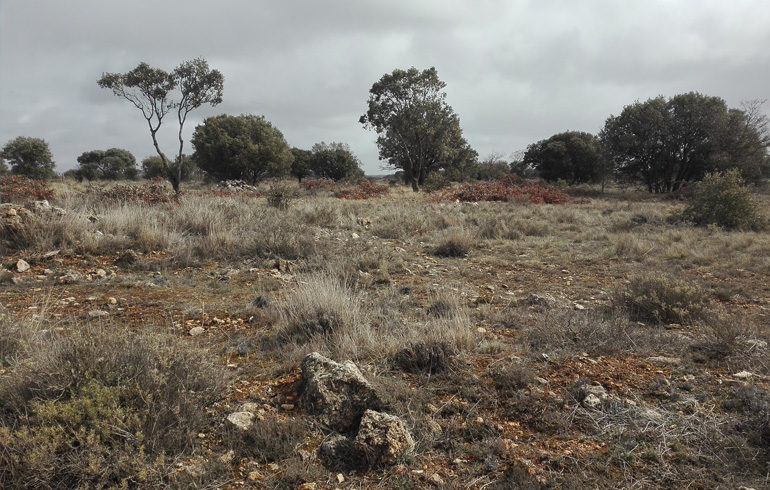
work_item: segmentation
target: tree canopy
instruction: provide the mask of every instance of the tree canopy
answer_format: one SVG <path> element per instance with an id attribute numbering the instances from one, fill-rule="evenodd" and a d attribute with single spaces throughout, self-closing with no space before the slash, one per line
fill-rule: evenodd
<path id="1" fill-rule="evenodd" d="M 86 179 L 90 180 L 101 179 L 109 180 L 132 179 L 136 179 L 138 175 L 137 163 L 135 157 L 127 150 L 115 148 L 105 150 L 94 150 L 82 153 L 77 159 L 79 167 L 75 175 L 80 179 Z"/>
<path id="2" fill-rule="evenodd" d="M 362 176 L 363 174 L 360 168 L 360 162 L 347 144 L 334 142 L 328 143 L 321 142 L 314 145 L 311 151 L 310 167 L 316 177 L 336 180 L 340 180 Z"/>
<path id="3" fill-rule="evenodd" d="M 312 175 L 313 172 L 311 166 L 313 155 L 312 151 L 301 149 L 293 146 L 291 150 L 294 158 L 290 170 L 291 175 L 297 178 L 301 184 L 303 178 Z"/>
<path id="4" fill-rule="evenodd" d="M 232 116 L 228 114 L 206 118 L 195 130 L 192 139 L 192 144 L 195 150 L 193 157 L 200 169 L 218 179 L 243 179 L 254 183 L 263 178 L 289 174 L 293 160 L 292 152 L 282 133 L 262 116 L 248 115 Z"/>
<path id="5" fill-rule="evenodd" d="M 593 135 L 589 133 L 576 131 L 566 131 L 529 145 L 523 157 L 523 163 L 536 169 L 542 178 L 550 182 L 562 179 L 571 185 L 599 181 L 603 175 L 604 169 L 604 161 L 603 152 L 600 141 Z"/>
<path id="6" fill-rule="evenodd" d="M 157 155 L 152 155 L 143 159 L 141 163 L 142 178 L 149 179 L 166 176 L 167 172 L 164 168 L 162 159 Z M 178 167 L 179 163 L 178 157 L 171 166 L 172 171 L 179 174 L 182 182 L 189 181 L 196 173 L 197 167 L 194 161 L 190 156 L 185 154 L 182 158 L 181 174 Z"/>
<path id="7" fill-rule="evenodd" d="M 510 167 L 505 157 L 505 155 L 499 152 L 492 152 L 482 161 L 478 162 L 476 172 L 476 178 L 479 180 L 497 180 L 510 173 Z"/>
<path id="8" fill-rule="evenodd" d="M 55 163 L 48 144 L 45 140 L 38 138 L 20 136 L 8 142 L 7 142 L 0 153 L 0 157 L 6 160 L 10 166 L 10 174 L 21 175 L 34 179 L 45 180 L 51 178 L 55 175 L 54 171 Z"/>
<path id="9" fill-rule="evenodd" d="M 97 82 L 100 87 L 111 89 L 114 95 L 126 99 L 142 112 L 143 116 L 147 122 L 155 149 L 161 159 L 164 169 L 174 189 L 178 192 L 181 179 L 182 166 L 172 164 L 161 149 L 157 140 L 157 133 L 163 122 L 164 117 L 173 110 L 177 113 L 179 146 L 176 161 L 182 161 L 184 142 L 182 133 L 188 114 L 193 110 L 205 104 L 215 106 L 222 101 L 224 77 L 218 70 L 209 69 L 208 63 L 201 57 L 190 61 L 183 62 L 170 73 L 158 68 L 153 68 L 143 61 L 134 69 L 124 74 L 118 73 L 104 73 Z"/>
<path id="10" fill-rule="evenodd" d="M 477 155 L 462 135 L 458 117 L 446 102 L 445 83 L 439 79 L 437 71 L 434 66 L 421 72 L 413 67 L 407 70 L 397 69 L 383 77 L 373 85 L 369 92 L 368 111 L 358 120 L 365 128 L 373 130 L 378 134 L 377 143 L 381 160 L 386 161 L 390 166 L 404 171 L 404 179 L 417 191 L 429 172 L 444 169 L 456 175 L 466 175 L 465 168 L 475 163 Z"/>
<path id="11" fill-rule="evenodd" d="M 662 96 L 626 106 L 619 116 L 609 116 L 599 136 L 612 161 L 613 166 L 619 175 L 629 181 L 645 184 L 649 192 L 667 192 L 679 189 L 683 183 L 702 179 L 709 172 L 737 168 L 756 174 L 766 161 L 767 135 L 766 119 L 757 112 L 729 108 L 723 99 L 692 92 L 666 99 Z"/>

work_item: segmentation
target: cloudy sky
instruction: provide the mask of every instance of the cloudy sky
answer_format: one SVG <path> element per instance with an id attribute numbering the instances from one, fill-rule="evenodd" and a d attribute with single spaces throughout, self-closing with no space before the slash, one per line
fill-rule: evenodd
<path id="1" fill-rule="evenodd" d="M 115 147 L 128 149 L 140 160 L 154 153 L 149 132 L 139 110 L 96 85 L 103 72 L 127 72 L 143 61 L 170 71 L 181 62 L 201 56 L 225 75 L 224 102 L 216 107 L 203 107 L 192 113 L 185 129 L 187 138 L 204 117 L 225 113 L 263 115 L 283 132 L 290 145 L 308 149 L 319 141 L 348 143 L 361 160 L 367 174 L 383 173 L 373 135 L 359 124 L 372 83 L 395 69 L 436 67 L 441 79 L 447 83 L 447 100 L 459 116 L 465 136 L 482 158 L 495 151 L 507 155 L 533 142 L 570 129 L 598 133 L 607 117 L 637 100 L 692 91 L 723 97 L 732 108 L 747 100 L 770 98 L 770 5 L 764 0 L 417 0 L 223 0 L 218 2 L 197 0 L 1 0 L 0 5 L 0 145 L 20 135 L 44 138 L 49 144 L 60 172 L 77 166 L 76 157 L 85 151 Z M 175 154 L 176 129 L 170 117 L 161 140 L 167 153 Z"/>

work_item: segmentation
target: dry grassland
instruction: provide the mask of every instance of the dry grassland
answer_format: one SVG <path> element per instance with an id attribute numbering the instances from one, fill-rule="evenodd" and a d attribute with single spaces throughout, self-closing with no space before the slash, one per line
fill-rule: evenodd
<path id="1" fill-rule="evenodd" d="M 215 192 L 203 186 L 185 191 L 176 202 L 138 203 L 130 193 L 59 183 L 52 203 L 67 214 L 42 214 L 3 234 L 3 282 L 0 293 L 0 488 L 301 488 L 516 488 L 768 488 L 770 476 L 770 232 L 725 230 L 673 221 L 686 202 L 627 191 L 575 192 L 565 205 L 516 202 L 439 202 L 397 186 L 378 199 L 340 200 L 327 190 L 282 189 L 279 198 L 240 192 Z M 418 446 L 395 466 L 341 474 L 324 468 L 315 452 L 328 433 L 301 410 L 297 396 L 300 359 L 313 350 L 339 361 L 352 359 L 384 397 L 388 410 L 405 420 Z M 265 416 L 248 435 L 232 434 L 222 421 L 246 402 L 256 403 Z M 32 265 L 25 273 L 15 272 L 19 258 Z M 760 209 L 768 209 L 769 197 L 759 194 Z"/>

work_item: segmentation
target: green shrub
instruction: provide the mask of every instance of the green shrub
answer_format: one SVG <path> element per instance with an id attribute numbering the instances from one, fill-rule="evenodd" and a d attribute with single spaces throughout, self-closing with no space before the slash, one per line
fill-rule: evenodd
<path id="1" fill-rule="evenodd" d="M 643 275 L 631 277 L 625 289 L 616 292 L 613 299 L 615 303 L 626 309 L 631 319 L 635 321 L 658 323 L 681 323 L 701 318 L 705 315 L 708 298 L 706 293 L 696 285 L 688 281 L 670 276 L 662 275 Z"/>
<path id="2" fill-rule="evenodd" d="M 67 337 L 50 337 L 30 347 L 25 362 L 11 369 L 10 375 L 0 378 L 0 473 L 0 488 L 60 488 L 147 487 L 167 484 L 175 460 L 194 456 L 198 432 L 211 422 L 206 407 L 223 395 L 226 384 L 226 372 L 200 351 L 173 337 L 147 332 L 107 331 L 81 327 Z"/>
<path id="3" fill-rule="evenodd" d="M 271 184 L 265 195 L 268 203 L 271 206 L 283 210 L 288 209 L 292 200 L 297 197 L 297 189 L 285 183 L 278 182 Z"/>
<path id="4" fill-rule="evenodd" d="M 427 176 L 423 185 L 422 184 L 422 189 L 426 192 L 432 192 L 451 187 L 451 181 L 443 174 L 439 172 L 430 172 Z"/>
<path id="5" fill-rule="evenodd" d="M 697 186 L 694 195 L 694 200 L 683 212 L 683 217 L 698 226 L 715 225 L 727 229 L 758 229 L 762 227 L 762 219 L 758 211 L 758 207 L 749 188 L 745 186 L 738 169 L 733 169 L 725 172 L 708 174 Z"/>

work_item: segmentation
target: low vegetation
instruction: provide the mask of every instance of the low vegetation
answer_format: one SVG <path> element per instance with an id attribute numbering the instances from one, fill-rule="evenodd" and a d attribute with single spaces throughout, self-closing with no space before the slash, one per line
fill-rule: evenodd
<path id="1" fill-rule="evenodd" d="M 699 226 L 712 225 L 729 229 L 741 229 L 748 230 L 764 228 L 766 224 L 766 218 L 759 213 L 758 206 L 750 188 L 746 186 L 741 177 L 739 170 L 735 169 L 717 174 L 710 174 L 697 184 L 692 202 L 683 210 L 683 217 Z"/>
<path id="2" fill-rule="evenodd" d="M 227 383 L 225 371 L 210 355 L 172 336 L 148 332 L 137 333 L 117 326 L 98 326 L 82 324 L 61 332 L 40 329 L 34 336 L 25 338 L 22 329 L 3 332 L 18 344 L 14 352 L 17 362 L 11 364 L 12 374 L 0 377 L 0 444 L 4 449 L 0 455 L 0 482 L 4 488 L 72 488 L 86 485 L 95 487 L 152 486 L 179 478 L 193 482 L 195 478 L 176 474 L 174 460 L 184 457 L 194 457 L 199 448 L 195 436 L 212 421 L 206 410 L 209 404 L 221 398 Z"/>
<path id="3" fill-rule="evenodd" d="M 700 202 L 740 202 L 705 192 L 712 179 L 734 179 L 729 175 L 708 177 L 696 192 L 671 199 L 615 189 L 566 193 L 539 183 L 511 179 L 451 187 L 424 195 L 402 186 L 313 180 L 272 182 L 248 189 L 189 188 L 175 196 L 158 182 L 130 184 L 55 184 L 50 203 L 60 214 L 17 195 L 0 213 L 4 247 L 0 282 L 0 486 L 4 488 L 296 488 L 311 482 L 318 488 L 681 488 L 763 488 L 770 462 L 770 384 L 767 276 L 770 244 L 766 227 L 682 219 Z M 393 465 L 353 471 L 326 463 L 317 449 L 332 436 L 301 404 L 300 360 L 314 350 L 339 362 L 352 360 L 377 391 L 384 410 L 403 419 L 416 445 Z M 254 414 L 253 424 L 241 431 L 227 421 L 229 415 L 247 410 Z M 751 190 L 758 223 L 769 196 Z"/>

